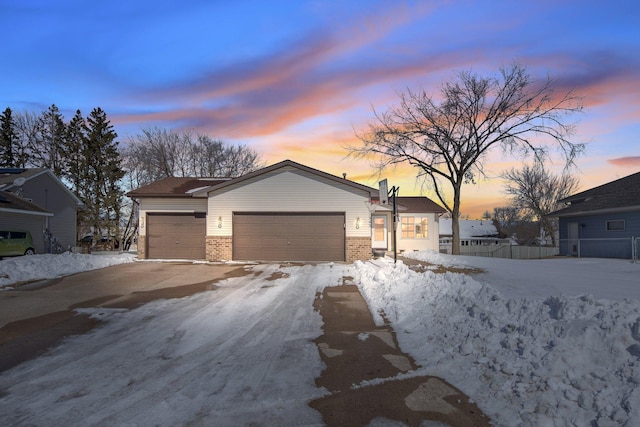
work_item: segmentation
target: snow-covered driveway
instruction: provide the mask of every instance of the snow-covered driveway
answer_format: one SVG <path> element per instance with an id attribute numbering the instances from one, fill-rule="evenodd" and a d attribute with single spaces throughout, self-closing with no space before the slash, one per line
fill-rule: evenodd
<path id="1" fill-rule="evenodd" d="M 269 265 L 252 267 L 254 274 L 217 283 L 218 289 L 186 298 L 153 302 L 133 311 L 94 309 L 91 313 L 109 321 L 86 335 L 72 338 L 49 355 L 27 362 L 0 375 L 0 412 L 6 425 L 120 425 L 251 425 L 322 425 L 321 415 L 307 406 L 308 401 L 324 394 L 314 383 L 322 368 L 318 351 L 312 340 L 321 334 L 322 320 L 312 307 L 315 294 L 326 286 L 338 285 L 349 266 L 326 265 L 289 268 Z"/>

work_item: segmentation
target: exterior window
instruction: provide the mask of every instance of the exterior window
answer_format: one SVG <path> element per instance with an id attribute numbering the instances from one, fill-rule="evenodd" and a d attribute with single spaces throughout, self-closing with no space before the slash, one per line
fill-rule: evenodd
<path id="1" fill-rule="evenodd" d="M 414 238 L 415 236 L 415 226 L 414 217 L 402 217 L 401 220 L 402 238 Z"/>
<path id="2" fill-rule="evenodd" d="M 402 238 L 413 238 L 424 239 L 428 238 L 428 218 L 418 217 L 404 217 L 404 215 L 401 219 L 402 229 Z"/>
<path id="3" fill-rule="evenodd" d="M 609 220 L 607 221 L 606 222 L 606 230 L 609 231 L 624 231 L 625 229 L 625 220 Z"/>
<path id="4" fill-rule="evenodd" d="M 421 238 L 425 239 L 428 238 L 428 218 L 416 218 L 416 229 L 415 234 L 416 234 L 415 238 Z"/>

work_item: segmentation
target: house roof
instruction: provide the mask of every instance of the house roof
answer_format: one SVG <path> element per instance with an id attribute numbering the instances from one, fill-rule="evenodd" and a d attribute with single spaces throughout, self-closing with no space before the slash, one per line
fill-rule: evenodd
<path id="1" fill-rule="evenodd" d="M 492 221 L 488 220 L 459 220 L 460 238 L 485 237 L 493 237 L 498 236 L 498 232 Z M 451 218 L 440 218 L 439 231 L 440 236 L 452 236 L 452 222 Z"/>
<path id="2" fill-rule="evenodd" d="M 192 197 L 195 192 L 223 183 L 230 180 L 229 178 L 208 178 L 186 177 L 168 177 L 131 191 L 126 195 L 133 198 L 146 197 Z"/>
<path id="3" fill-rule="evenodd" d="M 401 213 L 444 213 L 447 211 L 439 205 L 428 198 L 423 196 L 404 196 L 402 197 L 398 197 L 398 208 Z"/>
<path id="4" fill-rule="evenodd" d="M 207 193 L 213 191 L 251 179 L 258 176 L 272 172 L 285 167 L 292 167 L 341 184 L 345 184 L 349 186 L 366 192 L 370 194 L 377 194 L 378 190 L 349 180 L 345 178 L 336 176 L 301 164 L 290 160 L 285 160 L 278 163 L 263 168 L 236 178 L 231 179 L 216 186 L 202 191 Z"/>
<path id="5" fill-rule="evenodd" d="M 0 168 L 0 191 L 12 191 L 22 185 L 15 182 L 19 178 L 23 178 L 25 182 L 42 175 L 47 175 L 65 191 L 73 200 L 77 206 L 82 206 L 83 204 L 79 198 L 50 170 L 46 168 Z"/>
<path id="6" fill-rule="evenodd" d="M 290 160 L 286 160 L 235 178 L 208 178 L 186 177 L 170 177 L 162 179 L 128 192 L 127 196 L 134 198 L 147 197 L 206 197 L 208 193 L 235 184 L 287 167 L 292 167 L 338 183 L 347 185 L 367 193 L 375 200 L 378 196 L 378 189 L 370 187 L 298 163 Z M 444 213 L 445 209 L 426 197 L 420 196 L 398 197 L 399 210 L 403 213 Z"/>
<path id="7" fill-rule="evenodd" d="M 0 212 L 17 213 L 42 216 L 53 216 L 53 214 L 46 210 L 16 195 L 6 191 L 0 191 Z"/>
<path id="8" fill-rule="evenodd" d="M 568 197 L 559 202 L 570 205 L 548 215 L 550 216 L 563 216 L 620 210 L 640 209 L 640 172 L 636 173 Z"/>

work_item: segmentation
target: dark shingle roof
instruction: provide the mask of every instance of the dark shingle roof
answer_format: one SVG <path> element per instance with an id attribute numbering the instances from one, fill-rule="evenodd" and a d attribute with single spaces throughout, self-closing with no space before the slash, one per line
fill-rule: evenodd
<path id="1" fill-rule="evenodd" d="M 636 207 L 640 209 L 640 172 L 628 176 L 576 194 L 559 201 L 570 205 L 553 213 L 549 216 L 565 216 L 575 214 L 588 213 L 596 211 L 617 210 Z"/>
<path id="2" fill-rule="evenodd" d="M 141 197 L 191 197 L 191 192 L 194 190 L 216 185 L 228 181 L 228 179 L 222 178 L 207 178 L 185 177 L 168 177 L 131 191 L 127 195 L 134 198 Z"/>
<path id="3" fill-rule="evenodd" d="M 423 196 L 406 196 L 402 197 L 398 197 L 398 201 L 397 201 L 400 213 L 444 213 L 447 211 L 439 205 L 428 198 Z"/>
<path id="4" fill-rule="evenodd" d="M 42 215 L 47 216 L 53 215 L 48 211 L 24 199 L 9 192 L 4 191 L 0 191 L 0 209 L 16 210 L 20 211 L 24 211 L 29 213 Z"/>

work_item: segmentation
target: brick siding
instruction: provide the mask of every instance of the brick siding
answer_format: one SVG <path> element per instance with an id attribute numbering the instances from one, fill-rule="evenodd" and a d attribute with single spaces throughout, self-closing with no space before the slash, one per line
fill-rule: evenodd
<path id="1" fill-rule="evenodd" d="M 137 255 L 138 259 L 146 259 L 146 242 L 147 236 L 143 235 L 139 235 L 137 241 Z"/>
<path id="2" fill-rule="evenodd" d="M 206 236 L 206 259 L 209 261 L 228 261 L 232 260 L 232 236 Z"/>
<path id="3" fill-rule="evenodd" d="M 346 259 L 347 263 L 351 263 L 357 260 L 363 261 L 368 260 L 372 258 L 371 237 L 350 237 L 346 236 Z"/>

